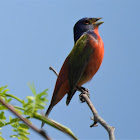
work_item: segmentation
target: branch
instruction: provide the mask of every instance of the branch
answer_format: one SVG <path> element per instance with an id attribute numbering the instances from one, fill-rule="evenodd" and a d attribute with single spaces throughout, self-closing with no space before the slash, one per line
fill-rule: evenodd
<path id="1" fill-rule="evenodd" d="M 105 121 L 105 120 L 100 117 L 96 110 L 94 106 L 87 95 L 87 94 L 84 93 L 85 91 L 82 93 L 84 94 L 79 95 L 83 98 L 84 98 L 84 99 L 88 105 L 92 112 L 94 116 L 94 119 L 92 118 L 94 121 L 94 123 L 89 127 L 97 126 L 97 122 L 101 124 L 107 131 L 109 135 L 109 139 L 111 140 L 115 140 L 115 137 L 114 132 L 115 128 L 108 125 Z"/>
<path id="2" fill-rule="evenodd" d="M 49 67 L 49 69 L 53 71 L 56 75 L 58 78 L 58 74 L 56 70 L 54 69 L 52 68 L 54 67 Z"/>
<path id="3" fill-rule="evenodd" d="M 51 138 L 49 138 L 47 134 L 41 129 L 39 129 L 28 121 L 28 120 L 23 117 L 18 113 L 17 112 L 13 106 L 9 104 L 4 101 L 3 100 L 0 96 L 0 103 L 1 103 L 6 107 L 14 114 L 19 118 L 21 119 L 19 120 L 21 120 L 31 128 L 42 136 L 47 140 L 51 140 Z"/>
<path id="4" fill-rule="evenodd" d="M 94 116 L 94 123 L 89 127 L 97 126 L 97 122 L 101 124 L 107 131 L 109 135 L 109 139 L 111 140 L 115 140 L 115 137 L 114 132 L 115 128 L 113 127 L 112 127 L 105 122 L 105 120 L 100 117 L 91 101 L 90 100 L 88 96 L 89 94 L 89 92 L 84 90 L 81 88 L 77 86 L 76 87 L 78 91 L 79 89 L 80 93 L 81 91 L 80 98 L 82 98 L 82 100 L 84 100 L 87 104 L 91 110 Z M 51 67 L 48 68 L 53 71 L 56 75 L 57 77 L 58 75 L 58 74 L 55 69 L 54 69 Z M 92 119 L 93 121 L 93 118 Z"/>
<path id="5" fill-rule="evenodd" d="M 35 118 L 44 122 L 57 129 L 66 134 L 75 140 L 79 140 L 78 139 L 73 133 L 70 129 L 63 125 L 45 116 L 43 116 L 37 113 L 34 113 L 33 116 L 33 118 Z"/>

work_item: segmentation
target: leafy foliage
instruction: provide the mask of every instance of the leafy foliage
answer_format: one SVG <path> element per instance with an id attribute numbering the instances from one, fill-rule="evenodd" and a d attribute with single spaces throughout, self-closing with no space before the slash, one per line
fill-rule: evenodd
<path id="1" fill-rule="evenodd" d="M 29 135 L 28 129 L 30 128 L 26 125 L 27 124 L 19 123 L 19 119 L 17 118 L 12 119 L 12 118 L 11 116 L 10 121 L 11 123 L 12 121 L 11 126 L 14 128 L 11 130 L 17 133 L 14 135 L 9 136 L 11 137 L 15 137 L 13 138 L 17 137 L 16 138 L 24 140 L 25 139 L 26 140 L 30 139 L 26 136 Z"/>
<path id="2" fill-rule="evenodd" d="M 9 103 L 11 100 L 11 98 L 8 99 L 6 95 L 6 93 L 10 90 L 5 88 L 7 88 L 7 86 L 3 86 L 5 87 L 0 87 L 0 97 L 5 100 L 5 101 Z M 0 105 L 0 110 L 6 110 L 7 108 L 1 104 Z"/>
<path id="3" fill-rule="evenodd" d="M 49 125 L 59 130 L 68 135 L 72 138 L 76 140 L 77 140 L 76 136 L 72 133 L 70 129 L 60 124 L 55 121 L 48 118 L 38 113 L 38 111 L 44 109 L 44 105 L 45 106 L 47 101 L 49 101 L 46 98 L 48 94 L 47 93 L 47 89 L 42 92 L 37 94 L 35 88 L 34 84 L 28 83 L 30 84 L 28 84 L 34 96 L 26 96 L 27 100 L 22 100 L 19 98 L 11 94 L 7 93 L 10 90 L 6 88 L 8 86 L 0 87 L 0 99 L 5 100 L 6 103 L 9 103 L 14 99 L 22 104 L 20 105 L 22 106 L 13 106 L 15 111 L 19 114 L 23 116 L 27 119 L 30 120 L 28 119 L 34 118 L 43 121 Z M 5 113 L 6 112 L 2 110 L 7 110 L 7 108 L 3 105 L 0 102 L 0 111 L 1 109 L 0 116 L 0 140 L 5 140 L 2 136 L 1 129 L 7 125 L 11 125 L 12 126 L 12 130 L 14 134 L 9 137 L 25 140 L 29 140 L 28 136 L 30 133 L 28 132 L 29 128 L 26 124 L 22 123 L 20 119 L 15 117 L 13 119 L 10 115 L 9 120 L 7 123 L 8 118 L 6 118 Z"/>
<path id="4" fill-rule="evenodd" d="M 4 125 L 6 118 L 4 115 L 4 111 L 0 112 L 0 127 L 4 126 Z"/>
<path id="5" fill-rule="evenodd" d="M 8 86 L 0 87 L 0 98 L 1 98 L 6 101 L 5 102 L 9 103 L 13 100 L 11 99 L 15 99 L 21 103 L 21 106 L 14 106 L 14 107 L 19 114 L 23 115 L 27 118 L 31 118 L 33 113 L 37 112 L 39 110 L 44 109 L 44 105 L 45 106 L 47 101 L 49 101 L 46 98 L 48 94 L 46 93 L 47 91 L 47 89 L 42 92 L 38 94 L 36 92 L 34 84 L 28 84 L 34 96 L 27 96 L 27 101 L 22 100 L 15 96 L 7 93 L 10 90 L 5 88 Z M 12 127 L 12 131 L 16 134 L 14 134 L 9 137 L 12 137 L 24 140 L 28 140 L 29 138 L 26 136 L 29 135 L 29 131 L 28 133 L 29 128 L 26 124 L 20 123 L 20 119 L 15 117 L 16 118 L 9 117 L 9 122 L 6 122 L 6 118 L 4 113 L 6 112 L 2 111 L 0 113 L 0 129 L 5 126 L 10 124 Z M 4 105 L 0 104 L 0 110 L 5 110 L 7 109 Z M 2 137 L 2 133 L 0 131 L 0 139 L 4 139 Z"/>
<path id="6" fill-rule="evenodd" d="M 23 107 L 25 111 L 24 112 L 25 115 L 32 115 L 33 113 L 39 111 L 37 110 L 41 110 L 44 109 L 44 105 L 45 106 L 47 101 L 49 101 L 45 98 L 47 97 L 47 92 L 46 94 L 47 90 L 47 89 L 42 92 L 38 94 L 36 92 L 34 84 L 33 85 L 29 84 L 30 89 L 31 89 L 33 94 L 35 95 L 33 96 L 27 96 L 28 102 L 27 103 L 23 103 Z"/>

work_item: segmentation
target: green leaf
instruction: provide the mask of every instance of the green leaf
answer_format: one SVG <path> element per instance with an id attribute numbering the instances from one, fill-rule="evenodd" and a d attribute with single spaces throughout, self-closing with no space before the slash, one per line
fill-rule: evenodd
<path id="1" fill-rule="evenodd" d="M 4 106 L 0 104 L 0 110 L 6 110 L 8 109 Z"/>
<path id="2" fill-rule="evenodd" d="M 19 131 L 16 129 L 12 129 L 12 131 L 17 132 Z"/>
<path id="3" fill-rule="evenodd" d="M 34 83 L 30 84 L 32 83 L 28 83 L 28 87 L 29 86 L 31 90 L 34 95 L 35 96 L 36 96 L 36 92 Z"/>
<path id="4" fill-rule="evenodd" d="M 0 87 L 0 91 L 1 93 L 4 89 L 4 87 Z"/>
<path id="5" fill-rule="evenodd" d="M 28 96 L 25 98 L 32 100 L 34 100 L 36 98 L 32 96 Z"/>
<path id="6" fill-rule="evenodd" d="M 29 131 L 28 133 L 27 130 L 20 127 L 17 128 L 19 134 L 29 135 Z"/>
<path id="7" fill-rule="evenodd" d="M 37 109 L 43 110 L 44 108 L 45 107 L 37 103 L 36 106 Z"/>
<path id="8" fill-rule="evenodd" d="M 0 127 L 3 127 L 4 125 L 4 124 L 0 119 Z"/>
<path id="9" fill-rule="evenodd" d="M 17 118 L 12 118 L 14 119 L 9 119 L 10 122 L 13 123 L 17 122 L 21 119 Z"/>
<path id="10" fill-rule="evenodd" d="M 11 126 L 15 128 L 17 128 L 19 124 L 19 122 L 14 122 L 16 123 L 12 123 Z"/>
<path id="11" fill-rule="evenodd" d="M 5 140 L 5 139 L 0 136 L 0 140 Z"/>
<path id="12" fill-rule="evenodd" d="M 7 86 L 7 85 L 3 87 L 0 87 L 0 92 L 1 92 L 8 87 Z"/>
<path id="13" fill-rule="evenodd" d="M 27 100 L 30 102 L 25 103 L 23 107 L 26 108 L 30 105 L 32 105 L 33 101 L 31 101 Z"/>
<path id="14" fill-rule="evenodd" d="M 3 127 L 5 125 L 4 120 L 6 120 L 6 117 L 4 115 L 4 111 L 0 112 L 0 127 Z"/>
<path id="15" fill-rule="evenodd" d="M 8 87 L 6 86 L 2 87 L 0 87 L 0 95 L 3 96 L 4 96 L 5 93 L 9 91 L 9 89 L 5 89 Z"/>
<path id="16" fill-rule="evenodd" d="M 17 106 L 14 106 L 14 108 L 15 108 L 21 111 L 21 110 L 24 111 L 25 111 L 25 109 Z"/>
<path id="17" fill-rule="evenodd" d="M 9 137 L 16 138 L 19 136 L 17 135 L 12 135 Z"/>
<path id="18" fill-rule="evenodd" d="M 33 106 L 31 105 L 29 105 L 27 109 L 26 109 L 24 113 L 27 115 L 31 115 L 32 114 L 34 110 L 33 111 Z"/>
<path id="19" fill-rule="evenodd" d="M 29 140 L 29 139 L 26 135 L 22 134 L 19 134 L 22 140 Z"/>
<path id="20" fill-rule="evenodd" d="M 4 116 L 4 112 L 3 110 L 0 114 L 0 119 L 5 120 L 7 118 Z"/>
<path id="21" fill-rule="evenodd" d="M 5 93 L 9 91 L 9 89 L 6 89 L 0 93 L 1 95 L 1 96 L 5 94 L 7 94 Z"/>
<path id="22" fill-rule="evenodd" d="M 21 128 L 28 130 L 29 129 L 28 125 L 24 124 L 19 124 Z"/>
<path id="23" fill-rule="evenodd" d="M 49 95 L 45 92 L 49 90 L 48 89 L 47 89 L 42 92 L 38 94 L 37 95 L 38 99 L 39 98 L 43 96 L 45 96 Z"/>
<path id="24" fill-rule="evenodd" d="M 12 116 L 9 116 L 9 121 L 13 120 L 12 119 Z"/>

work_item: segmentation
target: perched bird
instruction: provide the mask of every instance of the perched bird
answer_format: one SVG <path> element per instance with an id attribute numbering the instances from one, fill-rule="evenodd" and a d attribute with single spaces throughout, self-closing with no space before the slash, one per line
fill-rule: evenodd
<path id="1" fill-rule="evenodd" d="M 45 115 L 48 116 L 53 107 L 63 98 L 65 94 L 67 94 L 67 98 L 66 103 L 68 105 L 73 96 L 76 91 L 76 86 L 80 86 L 89 81 L 90 81 L 95 74 L 98 70 L 102 62 L 104 54 L 104 45 L 102 40 L 99 34 L 98 29 L 99 25 L 100 25 L 104 22 L 98 20 L 102 19 L 100 18 L 83 18 L 76 23 L 74 27 L 74 38 L 75 44 L 72 50 L 64 62 L 62 67 L 60 71 L 56 82 L 55 87 L 50 105 Z M 42 123 L 42 128 L 44 124 L 45 123 Z"/>

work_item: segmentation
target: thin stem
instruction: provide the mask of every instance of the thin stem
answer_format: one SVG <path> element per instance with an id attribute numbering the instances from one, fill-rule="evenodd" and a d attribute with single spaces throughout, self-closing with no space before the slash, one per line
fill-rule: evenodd
<path id="1" fill-rule="evenodd" d="M 52 67 L 49 67 L 49 69 L 53 71 L 56 75 L 57 77 L 58 75 L 58 74 L 56 70 Z"/>
<path id="2" fill-rule="evenodd" d="M 13 122 L 10 121 L 10 122 L 5 123 L 5 126 L 13 123 Z M 22 121 L 19 119 L 19 118 L 14 122 Z M 26 119 L 29 119 L 30 117 L 31 116 L 27 116 Z"/>
<path id="3" fill-rule="evenodd" d="M 17 106 L 14 106 L 14 108 L 24 111 L 25 111 L 25 109 Z"/>
<path id="4" fill-rule="evenodd" d="M 9 94 L 5 93 L 6 96 L 11 97 L 15 99 L 21 103 L 23 103 L 23 101 L 17 97 L 11 94 Z"/>

